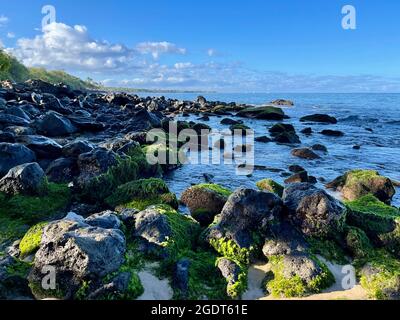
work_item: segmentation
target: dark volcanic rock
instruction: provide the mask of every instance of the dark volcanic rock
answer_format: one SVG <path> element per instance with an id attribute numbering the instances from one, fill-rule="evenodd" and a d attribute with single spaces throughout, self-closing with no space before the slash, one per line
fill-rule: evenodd
<path id="1" fill-rule="evenodd" d="M 327 130 L 322 130 L 320 133 L 327 136 L 340 137 L 344 136 L 344 133 L 342 131 L 326 129 Z"/>
<path id="2" fill-rule="evenodd" d="M 68 183 L 72 181 L 79 173 L 76 159 L 68 158 L 59 158 L 50 163 L 46 170 L 46 174 L 49 180 L 49 181 L 57 183 Z"/>
<path id="3" fill-rule="evenodd" d="M 298 149 L 293 149 L 291 153 L 293 156 L 309 160 L 313 160 L 321 158 L 309 148 L 300 148 Z"/>
<path id="4" fill-rule="evenodd" d="M 66 136 L 77 132 L 77 128 L 73 125 L 69 119 L 61 115 L 54 112 L 48 112 L 45 116 L 36 123 L 37 130 L 39 133 L 49 137 Z"/>
<path id="5" fill-rule="evenodd" d="M 4 176 L 9 170 L 21 164 L 28 163 L 32 162 L 36 160 L 36 156 L 31 150 L 24 146 L 19 144 L 0 143 L 0 177 Z"/>
<path id="6" fill-rule="evenodd" d="M 35 135 L 30 135 L 26 136 L 20 136 L 16 137 L 16 141 L 23 144 L 34 152 L 38 158 L 53 159 L 58 158 L 61 154 L 62 150 L 62 146 L 53 140 L 49 138 L 43 136 Z"/>
<path id="7" fill-rule="evenodd" d="M 9 126 L 26 126 L 31 122 L 25 119 L 14 115 L 8 114 L 0 113 L 0 128 L 5 128 Z"/>
<path id="8" fill-rule="evenodd" d="M 301 118 L 300 121 L 303 122 L 313 122 L 326 123 L 335 124 L 337 123 L 337 119 L 331 116 L 324 114 L 315 114 L 307 116 Z"/>
<path id="9" fill-rule="evenodd" d="M 43 187 L 45 180 L 45 175 L 43 171 L 40 166 L 36 163 L 27 163 L 15 167 L 10 170 L 0 181 L 0 191 L 5 193 L 9 195 L 15 195 L 19 194 L 26 195 L 40 195 L 43 191 Z"/>
<path id="10" fill-rule="evenodd" d="M 64 156 L 69 157 L 77 157 L 82 154 L 85 153 L 89 152 L 93 150 L 93 146 L 91 145 L 86 141 L 76 141 L 63 146 L 62 152 Z"/>
<path id="11" fill-rule="evenodd" d="M 273 126 L 269 129 L 269 131 L 275 142 L 282 143 L 295 144 L 300 143 L 300 140 L 295 131 L 295 129 L 292 125 L 280 123 Z"/>

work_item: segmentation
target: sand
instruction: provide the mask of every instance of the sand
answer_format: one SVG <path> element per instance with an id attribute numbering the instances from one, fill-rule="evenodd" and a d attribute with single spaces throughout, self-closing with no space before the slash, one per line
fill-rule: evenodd
<path id="1" fill-rule="evenodd" d="M 168 279 L 160 279 L 154 275 L 154 269 L 159 265 L 156 263 L 152 263 L 146 265 L 143 270 L 138 273 L 138 275 L 144 288 L 144 293 L 136 300 L 171 300 L 173 296 L 173 291 L 171 287 Z"/>

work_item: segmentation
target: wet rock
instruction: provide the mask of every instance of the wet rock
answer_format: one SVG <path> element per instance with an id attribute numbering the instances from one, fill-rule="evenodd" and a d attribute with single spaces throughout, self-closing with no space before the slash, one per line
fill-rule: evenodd
<path id="1" fill-rule="evenodd" d="M 298 157 L 303 159 L 312 160 L 318 159 L 321 157 L 315 153 L 309 148 L 299 148 L 297 149 L 293 149 L 291 153 L 293 156 Z"/>
<path id="2" fill-rule="evenodd" d="M 256 137 L 255 140 L 257 142 L 263 143 L 267 143 L 272 141 L 269 137 L 265 136 L 259 136 L 261 137 Z"/>
<path id="3" fill-rule="evenodd" d="M 310 236 L 318 236 L 322 237 L 326 236 L 333 235 L 342 229 L 346 213 L 346 209 L 340 202 L 329 195 L 323 190 L 317 188 L 311 184 L 307 183 L 295 183 L 284 189 L 283 198 L 284 204 L 288 210 L 291 219 L 295 225 L 299 227 L 304 234 Z"/>
<path id="4" fill-rule="evenodd" d="M 292 166 L 288 166 L 290 167 L 288 168 L 290 172 L 294 173 L 298 173 L 303 171 L 307 171 L 304 168 L 298 165 L 290 165 Z"/>
<path id="5" fill-rule="evenodd" d="M 11 115 L 16 116 L 20 118 L 24 119 L 29 122 L 30 122 L 31 119 L 30 118 L 21 108 L 14 106 L 15 107 L 11 107 L 6 110 L 5 113 Z"/>
<path id="6" fill-rule="evenodd" d="M 313 131 L 311 127 L 307 127 L 307 128 L 302 129 L 300 132 L 306 135 L 310 135 L 314 132 Z"/>
<path id="7" fill-rule="evenodd" d="M 31 150 L 24 146 L 19 144 L 0 143 L 0 177 L 4 176 L 11 169 L 19 165 L 32 162 L 36 160 L 35 154 Z"/>
<path id="8" fill-rule="evenodd" d="M 40 103 L 42 108 L 48 111 L 51 110 L 63 115 L 67 115 L 72 113 L 71 109 L 63 105 L 58 98 L 57 99 L 54 95 L 45 93 L 41 97 Z"/>
<path id="9" fill-rule="evenodd" d="M 344 133 L 342 131 L 326 129 L 327 130 L 322 130 L 320 133 L 327 136 L 340 137 L 344 136 Z"/>
<path id="10" fill-rule="evenodd" d="M 326 123 L 335 124 L 337 123 L 337 119 L 331 116 L 324 114 L 315 114 L 307 116 L 301 118 L 300 121 L 303 122 L 311 122 Z"/>
<path id="11" fill-rule="evenodd" d="M 5 193 L 9 195 L 15 195 L 19 194 L 26 195 L 40 195 L 43 191 L 45 180 L 45 175 L 43 171 L 40 166 L 36 163 L 27 163 L 15 167 L 10 170 L 0 181 L 0 191 Z"/>
<path id="12" fill-rule="evenodd" d="M 5 128 L 9 126 L 28 126 L 29 124 L 31 122 L 25 119 L 14 115 L 8 114 L 0 113 L 0 128 Z"/>
<path id="13" fill-rule="evenodd" d="M 5 129 L 5 132 L 7 132 L 11 133 L 16 136 L 23 135 L 34 135 L 35 133 L 34 129 L 28 127 L 18 126 L 10 126 Z"/>
<path id="14" fill-rule="evenodd" d="M 294 102 L 290 100 L 280 99 L 279 99 L 272 101 L 271 104 L 279 106 L 294 106 Z"/>
<path id="15" fill-rule="evenodd" d="M 280 143 L 286 143 L 293 144 L 300 143 L 300 140 L 295 131 L 295 129 L 292 125 L 280 123 L 275 125 L 269 129 L 269 133 L 270 131 L 272 138 L 273 136 L 273 141 Z"/>
<path id="16" fill-rule="evenodd" d="M 7 143 L 14 143 L 15 141 L 15 135 L 13 133 L 9 132 L 1 132 L 0 130 L 0 143 L 6 142 Z"/>
<path id="17" fill-rule="evenodd" d="M 242 123 L 241 121 L 237 121 L 229 118 L 225 118 L 223 119 L 222 119 L 220 123 L 224 125 L 233 125 Z"/>
<path id="18" fill-rule="evenodd" d="M 16 141 L 24 145 L 30 149 L 35 153 L 38 158 L 54 159 L 60 157 L 62 150 L 62 146 L 53 140 L 49 138 L 43 136 L 35 135 L 30 135 L 26 136 L 20 136 L 16 137 Z"/>
<path id="19" fill-rule="evenodd" d="M 286 185 L 287 184 L 298 183 L 309 182 L 309 179 L 308 174 L 306 171 L 302 171 L 297 173 L 296 173 L 291 176 L 284 181 Z"/>
<path id="20" fill-rule="evenodd" d="M 354 170 L 348 172 L 325 185 L 326 187 L 341 192 L 345 200 L 352 201 L 366 195 L 371 194 L 383 202 L 389 204 L 395 193 L 395 189 L 391 180 L 390 179 L 380 175 L 377 171 L 369 170 Z"/>
<path id="21" fill-rule="evenodd" d="M 328 151 L 327 147 L 321 144 L 315 144 L 310 148 L 315 151 L 328 152 Z"/>
<path id="22" fill-rule="evenodd" d="M 241 117 L 268 120 L 282 120 L 286 117 L 282 109 L 270 106 L 266 106 L 264 107 L 249 107 L 245 108 L 237 113 L 237 116 Z"/>

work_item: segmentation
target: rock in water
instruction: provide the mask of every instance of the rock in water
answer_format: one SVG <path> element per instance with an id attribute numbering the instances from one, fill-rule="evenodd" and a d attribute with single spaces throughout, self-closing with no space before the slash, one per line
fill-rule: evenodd
<path id="1" fill-rule="evenodd" d="M 293 156 L 309 160 L 313 160 L 318 159 L 321 157 L 315 153 L 312 149 L 308 148 L 299 148 L 297 149 L 293 149 L 291 153 Z"/>
<path id="2" fill-rule="evenodd" d="M 390 179 L 380 175 L 377 171 L 369 170 L 354 170 L 346 173 L 342 176 L 340 176 L 325 186 L 328 188 L 342 192 L 344 200 L 352 201 L 366 195 L 371 194 L 383 202 L 389 204 L 395 193 L 395 189 L 391 180 Z"/>
<path id="3" fill-rule="evenodd" d="M 315 114 L 307 116 L 301 118 L 300 121 L 303 122 L 313 122 L 326 123 L 335 124 L 337 123 L 337 119 L 331 116 L 324 114 Z"/>
<path id="4" fill-rule="evenodd" d="M 282 199 L 289 212 L 290 218 L 296 226 L 298 226 L 305 235 L 321 237 L 332 235 L 341 230 L 343 226 L 346 214 L 346 209 L 340 202 L 329 195 L 323 190 L 317 188 L 311 184 L 307 183 L 295 183 L 286 188 L 285 188 Z"/>
<path id="5" fill-rule="evenodd" d="M 24 146 L 19 144 L 0 143 L 0 177 L 4 176 L 10 169 L 17 166 L 21 164 L 28 163 L 32 162 L 36 160 L 35 154 L 31 150 Z"/>
<path id="6" fill-rule="evenodd" d="M 28 163 L 12 168 L 0 181 L 0 191 L 10 195 L 15 195 L 19 194 L 28 195 L 40 195 L 43 191 L 45 180 L 45 175 L 43 171 L 40 166 L 36 163 Z"/>
<path id="7" fill-rule="evenodd" d="M 85 226 L 76 222 L 68 221 L 60 221 L 52 223 L 44 228 L 41 245 L 35 256 L 34 265 L 29 277 L 30 286 L 34 295 L 37 299 L 50 298 L 57 298 L 66 299 L 71 298 L 84 281 L 96 280 L 118 270 L 124 260 L 124 255 L 126 246 L 124 234 L 119 230 L 113 229 L 105 229 Z M 56 275 L 56 290 L 46 290 L 42 289 L 43 271 L 50 266 L 54 268 Z"/>

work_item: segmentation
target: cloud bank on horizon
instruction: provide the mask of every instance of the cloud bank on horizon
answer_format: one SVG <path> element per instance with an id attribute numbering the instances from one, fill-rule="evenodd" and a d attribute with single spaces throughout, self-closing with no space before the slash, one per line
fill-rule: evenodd
<path id="1" fill-rule="evenodd" d="M 104 40 L 96 40 L 90 34 L 88 29 L 82 25 L 70 26 L 66 24 L 54 22 L 46 26 L 36 36 L 16 39 L 15 45 L 5 49 L 27 66 L 42 67 L 50 69 L 62 69 L 77 75 L 90 77 L 108 86 L 163 89 L 208 90 L 230 92 L 400 92 L 400 77 L 377 76 L 372 74 L 354 75 L 325 75 L 306 73 L 291 74 L 286 72 L 260 70 L 249 67 L 243 62 L 233 60 L 219 59 L 225 56 L 215 49 L 211 48 L 204 50 L 205 62 L 190 62 L 190 49 L 167 41 L 151 41 L 141 42 L 131 46 L 121 43 L 114 43 Z M 10 20 L 5 16 L 0 14 L 0 26 L 5 26 Z M 9 31 L 6 37 L 11 39 L 15 37 L 14 33 Z M 0 47 L 4 45 L 0 38 Z"/>

